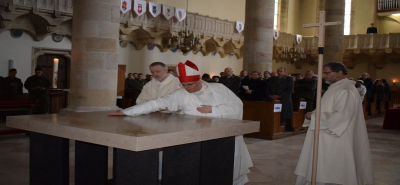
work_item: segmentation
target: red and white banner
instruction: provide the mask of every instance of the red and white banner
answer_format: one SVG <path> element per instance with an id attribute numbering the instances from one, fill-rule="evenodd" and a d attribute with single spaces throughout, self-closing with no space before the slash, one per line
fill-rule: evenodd
<path id="1" fill-rule="evenodd" d="M 296 35 L 296 39 L 298 45 L 299 44 L 302 42 L 302 35 Z"/>
<path id="2" fill-rule="evenodd" d="M 149 11 L 150 13 L 153 17 L 157 17 L 160 13 L 161 15 L 161 5 L 157 3 L 151 2 L 149 2 Z"/>
<path id="3" fill-rule="evenodd" d="M 175 8 L 175 16 L 178 21 L 181 22 L 186 18 L 186 11 L 185 9 Z"/>
<path id="4" fill-rule="evenodd" d="M 276 41 L 279 37 L 279 30 L 274 30 L 273 33 L 274 33 L 273 37 Z"/>
<path id="5" fill-rule="evenodd" d="M 135 13 L 139 16 L 143 15 L 146 11 L 147 10 L 146 6 L 147 8 L 147 1 L 139 0 L 135 0 L 134 3 L 134 9 Z"/>
<path id="6" fill-rule="evenodd" d="M 241 33 L 244 29 L 244 22 L 236 21 L 236 28 L 239 33 Z"/>
<path id="7" fill-rule="evenodd" d="M 120 9 L 123 14 L 124 14 L 130 11 L 132 6 L 131 2 L 132 4 L 132 1 L 130 0 L 121 0 L 121 2 Z"/>
<path id="8" fill-rule="evenodd" d="M 166 19 L 169 20 L 173 17 L 174 17 L 175 13 L 175 8 L 170 6 L 164 5 L 163 4 L 163 8 L 162 12 Z"/>

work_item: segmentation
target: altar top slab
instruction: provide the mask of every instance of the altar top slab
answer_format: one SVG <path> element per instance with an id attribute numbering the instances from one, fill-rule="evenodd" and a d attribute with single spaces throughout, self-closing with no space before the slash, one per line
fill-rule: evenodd
<path id="1" fill-rule="evenodd" d="M 112 111 L 104 111 L 100 112 L 68 112 L 57 114 L 14 116 L 7 117 L 7 126 L 14 128 L 70 139 L 112 147 L 134 151 L 140 151 L 190 143 L 227 137 L 236 136 L 259 131 L 260 125 L 260 121 L 250 121 L 230 119 L 203 117 L 178 114 L 170 114 L 158 112 L 134 117 L 127 116 L 111 117 L 106 115 Z"/>

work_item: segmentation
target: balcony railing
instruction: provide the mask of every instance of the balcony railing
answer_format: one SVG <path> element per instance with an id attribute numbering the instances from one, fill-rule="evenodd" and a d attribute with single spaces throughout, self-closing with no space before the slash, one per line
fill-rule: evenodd
<path id="1" fill-rule="evenodd" d="M 378 0 L 378 12 L 397 11 L 400 10 L 400 0 Z"/>
<path id="2" fill-rule="evenodd" d="M 400 48 L 400 33 L 388 33 L 386 34 L 367 34 L 349 35 L 345 35 L 344 38 L 344 48 L 347 49 L 381 49 L 396 48 Z"/>

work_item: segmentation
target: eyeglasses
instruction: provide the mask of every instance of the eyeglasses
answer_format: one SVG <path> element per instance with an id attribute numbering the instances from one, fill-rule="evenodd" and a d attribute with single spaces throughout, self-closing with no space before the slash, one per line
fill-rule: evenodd
<path id="1" fill-rule="evenodd" d="M 199 81 L 196 81 L 196 82 L 189 84 L 190 83 L 186 84 L 180 84 L 180 87 L 184 88 L 187 87 L 191 87 Z"/>

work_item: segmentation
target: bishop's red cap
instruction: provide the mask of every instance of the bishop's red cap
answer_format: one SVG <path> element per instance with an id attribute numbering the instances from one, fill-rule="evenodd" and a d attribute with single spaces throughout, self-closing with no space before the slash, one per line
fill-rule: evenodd
<path id="1" fill-rule="evenodd" d="M 177 67 L 176 70 L 179 77 L 181 83 L 190 82 L 192 82 L 200 80 L 200 74 L 197 66 L 192 62 L 188 60 L 184 64 L 180 62 Z"/>

